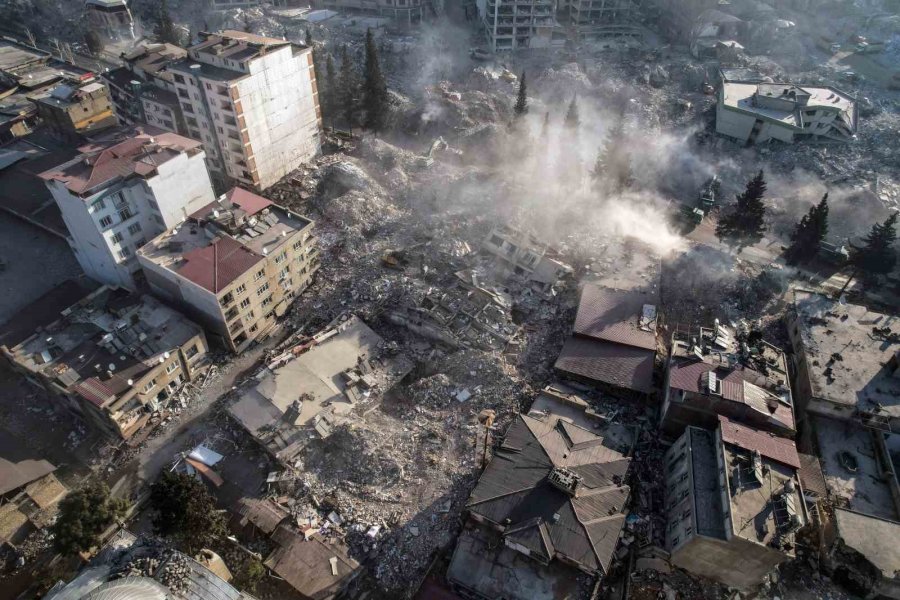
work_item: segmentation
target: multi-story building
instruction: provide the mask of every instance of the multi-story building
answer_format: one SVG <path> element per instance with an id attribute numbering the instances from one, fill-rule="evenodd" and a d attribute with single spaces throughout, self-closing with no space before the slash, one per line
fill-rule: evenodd
<path id="1" fill-rule="evenodd" d="M 505 226 L 494 227 L 482 244 L 482 251 L 495 257 L 495 270 L 498 275 L 505 278 L 516 277 L 526 280 L 538 291 L 547 292 L 563 280 L 573 275 L 573 268 L 561 261 L 558 251 L 530 234 Z"/>
<path id="2" fill-rule="evenodd" d="M 133 18 L 126 0 L 86 0 L 85 5 L 89 23 L 96 30 L 101 31 L 109 37 L 116 38 L 123 35 L 134 38 L 134 25 Z"/>
<path id="3" fill-rule="evenodd" d="M 758 431 L 720 417 L 715 431 L 690 426 L 666 452 L 666 547 L 674 565 L 733 587 L 745 589 L 757 585 L 777 564 L 794 557 L 794 535 L 806 523 L 808 518 L 797 471 L 801 468 L 794 441 Z"/>
<path id="4" fill-rule="evenodd" d="M 118 125 L 113 109 L 108 87 L 97 81 L 93 81 L 79 87 L 64 83 L 51 89 L 47 89 L 29 98 L 35 103 L 38 115 L 44 125 L 62 139 L 76 142 L 81 141 L 83 135 L 94 134 Z"/>
<path id="5" fill-rule="evenodd" d="M 428 4 L 428 0 L 316 0 L 314 3 L 317 8 L 351 12 L 391 18 L 399 25 L 411 25 L 420 23 L 423 19 L 424 11 Z"/>
<path id="6" fill-rule="evenodd" d="M 202 328 L 150 296 L 144 296 L 119 288 L 101 287 L 92 292 L 73 282 L 68 282 L 38 300 L 11 321 L 0 338 L 0 351 L 10 364 L 30 381 L 67 400 L 66 407 L 108 435 L 128 440 L 149 418 L 152 411 L 178 391 L 184 383 L 194 380 L 206 367 L 207 344 Z"/>
<path id="7" fill-rule="evenodd" d="M 276 317 L 284 314 L 296 296 L 308 286 L 318 266 L 318 253 L 312 233 L 313 222 L 248 191 L 236 188 L 190 215 L 185 222 L 152 240 L 137 253 L 147 281 L 155 292 L 177 304 L 203 324 L 234 352 L 240 352 L 256 339 L 272 330 L 276 324 Z"/>
<path id="8" fill-rule="evenodd" d="M 205 164 L 205 157 L 200 143 L 172 133 L 139 128 L 135 130 L 120 130 L 104 140 L 82 147 L 80 156 L 41 174 L 60 210 L 69 233 L 68 241 L 86 274 L 103 283 L 135 289 L 140 282 L 139 267 L 134 252 L 151 238 L 182 221 L 190 214 L 213 201 L 215 197 Z"/>
<path id="9" fill-rule="evenodd" d="M 183 135 L 188 135 L 181 108 L 175 89 L 173 74 L 166 69 L 169 64 L 187 56 L 187 50 L 170 44 L 143 44 L 130 51 L 121 55 L 124 65 L 103 74 L 111 95 L 117 116 L 122 124 L 133 125 L 144 123 Z"/>
<path id="10" fill-rule="evenodd" d="M 591 39 L 599 37 L 631 36 L 640 35 L 632 20 L 635 10 L 639 7 L 639 3 L 628 0 L 562 0 L 558 5 L 558 14 L 560 21 L 564 22 L 579 39 Z"/>
<path id="11" fill-rule="evenodd" d="M 495 52 L 521 49 L 559 47 L 564 46 L 566 37 L 556 20 L 555 5 L 549 0 L 476 0 L 479 17 L 485 30 L 491 50 Z"/>
<path id="12" fill-rule="evenodd" d="M 175 88 L 190 136 L 203 142 L 213 177 L 224 182 L 234 182 L 260 190 L 267 188 L 320 152 L 321 117 L 311 49 L 285 41 L 236 31 L 225 31 L 217 33 L 200 33 L 201 41 L 188 49 L 188 58 L 170 64 L 167 68 L 173 75 Z"/>

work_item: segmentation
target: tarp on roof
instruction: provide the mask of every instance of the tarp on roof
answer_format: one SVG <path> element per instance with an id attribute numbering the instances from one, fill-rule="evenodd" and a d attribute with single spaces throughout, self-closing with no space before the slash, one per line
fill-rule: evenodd
<path id="1" fill-rule="evenodd" d="M 210 467 L 213 467 L 224 458 L 222 455 L 201 444 L 195 447 L 188 456 L 192 459 L 200 462 Z"/>

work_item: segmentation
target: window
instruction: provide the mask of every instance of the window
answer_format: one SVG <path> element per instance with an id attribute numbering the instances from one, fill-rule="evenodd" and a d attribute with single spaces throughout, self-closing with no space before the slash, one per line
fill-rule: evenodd
<path id="1" fill-rule="evenodd" d="M 142 231 L 142 227 L 141 227 L 140 223 L 134 223 L 128 226 L 128 230 L 129 234 L 133 236 L 138 233 Z"/>
<path id="2" fill-rule="evenodd" d="M 490 243 L 495 246 L 501 247 L 503 242 L 503 239 L 496 235 L 492 235 L 490 239 Z"/>
<path id="3" fill-rule="evenodd" d="M 174 77 L 176 83 L 184 84 L 185 82 L 185 78 L 181 75 L 175 74 Z"/>
<path id="4" fill-rule="evenodd" d="M 245 316 L 246 319 L 254 319 L 255 317 L 255 312 L 252 310 L 250 310 Z"/>
<path id="5" fill-rule="evenodd" d="M 142 390 L 143 393 L 147 393 L 156 387 L 157 383 L 156 379 L 155 378 L 146 383 Z"/>
<path id="6" fill-rule="evenodd" d="M 142 237 L 135 240 L 134 245 L 135 249 L 139 249 L 142 247 L 146 244 L 146 238 Z"/>
<path id="7" fill-rule="evenodd" d="M 184 89 L 178 88 L 178 93 L 179 97 L 184 99 L 188 99 L 190 98 L 188 92 Z"/>
<path id="8" fill-rule="evenodd" d="M 245 298 L 245 299 L 241 301 L 240 306 L 241 309 L 244 309 L 250 306 L 250 300 L 249 298 Z"/>
<path id="9" fill-rule="evenodd" d="M 113 243 L 117 244 L 122 242 L 123 238 L 123 236 L 121 232 L 117 232 L 112 235 L 111 239 L 112 243 Z"/>
<path id="10" fill-rule="evenodd" d="M 257 293 L 256 291 L 257 296 L 260 296 L 267 291 L 268 291 L 269 287 L 269 283 L 267 282 L 257 289 Z"/>
<path id="11" fill-rule="evenodd" d="M 290 270 L 289 266 L 286 266 L 280 271 L 279 276 L 279 280 L 282 280 L 288 277 Z"/>
<path id="12" fill-rule="evenodd" d="M 196 344 L 195 344 L 185 351 L 185 356 L 189 359 L 193 357 L 198 354 L 199 350 Z"/>
<path id="13" fill-rule="evenodd" d="M 99 199 L 92 203 L 91 207 L 94 212 L 98 211 L 103 210 L 106 208 L 105 203 L 103 199 Z"/>
<path id="14" fill-rule="evenodd" d="M 254 324 L 253 326 L 248 329 L 249 333 L 255 333 L 258 329 L 258 325 Z"/>
<path id="15" fill-rule="evenodd" d="M 126 259 L 131 256 L 131 249 L 126 246 L 119 250 L 118 254 L 120 258 L 122 260 Z"/>
<path id="16" fill-rule="evenodd" d="M 133 217 L 134 215 L 130 208 L 126 207 L 120 209 L 118 213 L 119 217 L 121 221 L 125 221 Z"/>
<path id="17" fill-rule="evenodd" d="M 207 82 L 205 85 L 207 90 L 212 90 L 212 88 L 211 84 Z"/>
<path id="18" fill-rule="evenodd" d="M 256 281 L 262 278 L 265 274 L 265 270 L 261 269 L 256 273 L 254 277 L 254 281 Z"/>
<path id="19" fill-rule="evenodd" d="M 112 217 L 110 216 L 105 216 L 105 217 L 100 218 L 99 223 L 101 227 L 106 228 L 112 225 Z"/>
<path id="20" fill-rule="evenodd" d="M 176 370 L 178 369 L 178 365 L 177 361 L 173 361 L 173 362 L 166 366 L 166 374 L 170 374 Z"/>
<path id="21" fill-rule="evenodd" d="M 299 240 L 293 244 L 292 248 L 296 251 L 301 248 L 302 244 L 303 244 L 303 240 Z"/>
<path id="22" fill-rule="evenodd" d="M 263 307 L 265 307 L 269 305 L 273 302 L 273 297 L 274 296 L 270 295 L 264 299 L 261 305 Z"/>
<path id="23" fill-rule="evenodd" d="M 233 291 L 238 295 L 240 295 L 247 291 L 246 290 L 246 284 L 241 284 Z"/>
<path id="24" fill-rule="evenodd" d="M 282 253 L 278 255 L 275 259 L 275 264 L 279 264 L 284 261 L 287 257 L 287 253 L 288 252 L 284 251 Z"/>

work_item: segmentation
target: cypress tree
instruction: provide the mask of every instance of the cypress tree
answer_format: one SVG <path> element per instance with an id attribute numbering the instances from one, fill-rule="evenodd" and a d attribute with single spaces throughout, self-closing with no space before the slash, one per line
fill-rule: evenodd
<path id="1" fill-rule="evenodd" d="M 896 226 L 899 212 L 895 212 L 882 223 L 873 224 L 869 234 L 862 240 L 866 243 L 862 248 L 854 249 L 852 258 L 855 265 L 858 269 L 870 276 L 887 273 L 892 270 L 897 261 L 897 251 L 894 245 L 897 239 L 897 233 Z"/>
<path id="2" fill-rule="evenodd" d="M 540 134 L 540 139 L 545 142 L 548 140 L 549 134 L 550 119 L 550 115 L 549 111 L 545 112 L 545 113 Z"/>
<path id="3" fill-rule="evenodd" d="M 367 29 L 365 47 L 365 66 L 363 86 L 363 107 L 365 111 L 365 127 L 377 132 L 383 129 L 387 120 L 388 102 L 387 86 L 380 66 L 377 49 L 371 29 Z"/>
<path id="4" fill-rule="evenodd" d="M 789 263 L 794 264 L 806 262 L 812 259 L 818 254 L 822 242 L 827 234 L 828 226 L 828 207 L 827 203 L 828 195 L 827 192 L 818 204 L 812 207 L 796 226 L 791 236 L 791 244 L 786 253 L 786 257 Z"/>
<path id="5" fill-rule="evenodd" d="M 579 112 L 577 104 L 577 96 L 573 96 L 568 108 L 564 123 L 567 128 L 573 130 L 577 130 L 580 125 L 580 121 Z"/>
<path id="6" fill-rule="evenodd" d="M 528 111 L 527 89 L 525 72 L 523 71 L 519 81 L 519 85 L 516 103 L 514 106 L 514 113 L 517 118 L 525 115 Z"/>
<path id="7" fill-rule="evenodd" d="M 352 130 L 354 122 L 354 116 L 357 109 L 359 97 L 359 89 L 357 73 L 351 60 L 346 44 L 341 49 L 341 64 L 336 95 L 337 103 L 339 110 L 352 134 Z"/>
<path id="8" fill-rule="evenodd" d="M 312 47 L 313 43 L 311 30 L 312 29 L 308 28 L 305 31 L 305 38 L 304 42 L 307 47 Z"/>
<path id="9" fill-rule="evenodd" d="M 763 201 L 767 185 L 764 178 L 764 174 L 762 170 L 749 181 L 744 192 L 737 196 L 735 204 L 732 211 L 720 219 L 716 229 L 716 234 L 719 239 L 730 246 L 736 246 L 740 249 L 761 241 L 765 228 L 765 205 Z"/>
<path id="10" fill-rule="evenodd" d="M 338 111 L 336 91 L 337 93 L 337 77 L 333 57 L 329 52 L 326 59 L 324 87 L 322 96 L 323 104 L 322 108 L 324 113 L 332 122 L 333 129 L 333 121 L 335 116 Z"/>
<path id="11" fill-rule="evenodd" d="M 181 37 L 175 25 L 168 8 L 167 0 L 160 0 L 160 4 L 157 11 L 156 20 L 154 27 L 154 34 L 158 42 L 163 43 L 168 43 L 176 45 L 181 45 Z"/>

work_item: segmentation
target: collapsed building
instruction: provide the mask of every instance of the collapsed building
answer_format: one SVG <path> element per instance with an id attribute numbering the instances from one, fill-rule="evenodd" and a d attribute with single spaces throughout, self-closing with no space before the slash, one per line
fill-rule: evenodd
<path id="1" fill-rule="evenodd" d="M 394 23 L 401 26 L 418 24 L 422 22 L 425 10 L 429 9 L 432 4 L 431 0 L 316 0 L 313 4 L 316 9 L 324 9 L 383 17 L 393 19 Z"/>
<path id="2" fill-rule="evenodd" d="M 119 288 L 101 287 L 89 292 L 79 282 L 67 282 L 38 300 L 10 321 L 0 339 L 0 351 L 11 367 L 31 382 L 64 399 L 63 406 L 111 437 L 127 440 L 150 419 L 152 413 L 177 392 L 184 384 L 195 380 L 208 366 L 207 341 L 200 327 L 150 296 L 144 296 Z"/>
<path id="3" fill-rule="evenodd" d="M 523 49 L 561 47 L 565 44 L 566 36 L 556 20 L 556 10 L 554 4 L 548 0 L 527 0 L 523 1 L 501 0 L 476 0 L 479 19 L 487 37 L 490 48 L 493 52 Z"/>
<path id="4" fill-rule="evenodd" d="M 561 599 L 574 592 L 579 572 L 598 578 L 608 574 L 625 520 L 624 510 L 631 489 L 625 484 L 635 435 L 627 426 L 607 419 L 592 410 L 585 400 L 575 395 L 560 394 L 547 389 L 534 402 L 528 414 L 517 416 L 480 478 L 466 505 L 468 520 L 458 540 L 446 578 L 466 598 Z"/>
<path id="5" fill-rule="evenodd" d="M 859 593 L 900 599 L 900 558 L 894 541 L 900 530 L 900 479 L 900 445 L 898 400 L 900 396 L 900 337 L 895 324 L 896 318 L 858 305 L 837 302 L 816 293 L 796 291 L 786 321 L 794 353 L 794 387 L 798 405 L 806 413 L 801 429 L 801 447 L 819 456 L 830 510 L 820 511 L 828 554 L 824 563 L 837 579 Z"/>
<path id="6" fill-rule="evenodd" d="M 102 31 L 108 38 L 134 38 L 134 20 L 126 0 L 86 0 L 85 7 L 88 21 L 95 30 Z"/>
<path id="7" fill-rule="evenodd" d="M 758 144 L 774 140 L 790 143 L 806 139 L 825 141 L 847 142 L 855 138 L 858 127 L 858 107 L 855 97 L 833 87 L 806 86 L 792 83 L 768 82 L 756 77 L 731 79 L 723 73 L 718 93 L 716 116 L 716 132 L 749 144 Z"/>
<path id="8" fill-rule="evenodd" d="M 670 439 L 678 438 L 688 425 L 712 429 L 717 423 L 717 416 L 721 415 L 756 428 L 792 438 L 796 430 L 793 399 L 788 381 L 787 359 L 782 351 L 747 329 L 737 336 L 732 329 L 716 322 L 712 327 L 701 327 L 694 332 L 674 331 L 667 365 L 663 401 L 660 413 L 661 434 Z"/>
<path id="9" fill-rule="evenodd" d="M 241 392 L 240 398 L 228 407 L 229 415 L 277 459 L 287 464 L 312 440 L 326 438 L 341 424 L 347 421 L 356 407 L 373 403 L 412 370 L 413 363 L 392 345 L 388 344 L 354 314 L 342 317 L 319 333 L 304 341 L 274 360 L 258 379 L 257 384 Z"/>
<path id="10" fill-rule="evenodd" d="M 689 426 L 682 435 L 666 452 L 666 546 L 674 565 L 737 588 L 748 588 L 759 584 L 774 567 L 794 557 L 796 532 L 809 521 L 799 479 L 800 460 L 793 441 L 747 427 L 719 415 L 717 428 L 712 430 Z"/>
<path id="11" fill-rule="evenodd" d="M 277 326 L 277 318 L 284 315 L 296 297 L 308 287 L 319 265 L 319 256 L 312 221 L 241 188 L 235 188 L 192 213 L 181 223 L 153 239 L 140 249 L 137 256 L 147 282 L 154 292 L 176 304 L 203 324 L 233 352 L 241 352 L 256 340 L 272 332 Z"/>
<path id="12" fill-rule="evenodd" d="M 204 163 L 204 154 L 200 143 L 175 134 L 149 128 L 122 129 L 80 148 L 80 155 L 40 174 L 60 210 L 68 232 L 67 240 L 84 272 L 89 276 L 106 284 L 136 289 L 142 280 L 136 253 L 149 239 L 174 226 L 192 212 L 211 202 L 215 197 Z"/>
<path id="13" fill-rule="evenodd" d="M 624 398 L 645 399 L 654 392 L 653 376 L 657 345 L 656 335 L 658 292 L 637 290 L 622 291 L 586 284 L 583 289 L 571 337 L 565 342 L 554 368 L 565 377 L 595 386 Z"/>
<path id="14" fill-rule="evenodd" d="M 501 225 L 493 228 L 481 245 L 482 252 L 495 257 L 494 266 L 495 275 L 502 278 L 519 277 L 525 279 L 536 291 L 548 293 L 564 280 L 570 278 L 574 272 L 572 267 L 561 261 L 559 252 L 533 235 L 505 226 Z"/>

